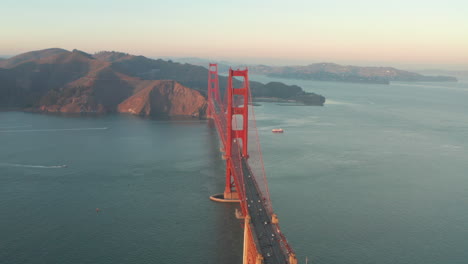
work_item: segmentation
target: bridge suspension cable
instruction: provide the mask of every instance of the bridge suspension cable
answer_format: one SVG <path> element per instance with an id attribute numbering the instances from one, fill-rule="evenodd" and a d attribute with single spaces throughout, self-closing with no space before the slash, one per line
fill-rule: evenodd
<path id="1" fill-rule="evenodd" d="M 240 202 L 241 212 L 240 217 L 244 218 L 244 251 L 243 264 L 297 264 L 297 260 L 294 252 L 283 234 L 280 230 L 278 218 L 272 208 L 263 162 L 250 89 L 249 88 L 248 69 L 240 70 L 229 69 L 228 81 L 224 101 L 222 101 L 219 89 L 218 64 L 209 64 L 208 77 L 208 104 L 207 115 L 214 121 L 222 146 L 223 156 L 226 162 L 225 188 L 224 193 L 210 197 L 213 201 L 224 202 Z"/>

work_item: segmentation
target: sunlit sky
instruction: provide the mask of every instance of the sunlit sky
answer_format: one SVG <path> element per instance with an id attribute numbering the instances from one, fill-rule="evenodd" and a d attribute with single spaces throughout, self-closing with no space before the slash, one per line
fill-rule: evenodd
<path id="1" fill-rule="evenodd" d="M 468 69 L 468 0 L 462 0 L 353 0 L 286 0 L 238 0 L 234 1 L 212 0 L 136 0 L 130 1 L 114 0 L 1 0 L 0 17 L 0 55 L 12 55 L 28 51 L 54 47 L 59 47 L 71 50 L 75 48 L 91 53 L 103 50 L 114 50 L 152 57 L 164 56 L 185 57 L 196 57 L 242 61 L 247 63 L 302 64 L 325 61 L 348 64 L 369 65 L 401 65 L 430 68 Z"/>

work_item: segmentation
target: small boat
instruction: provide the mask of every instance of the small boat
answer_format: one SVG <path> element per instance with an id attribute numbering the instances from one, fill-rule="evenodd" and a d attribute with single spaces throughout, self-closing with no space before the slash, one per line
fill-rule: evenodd
<path id="1" fill-rule="evenodd" d="M 277 129 L 272 129 L 272 132 L 275 133 L 283 133 L 284 131 L 284 130 L 280 128 L 275 128 Z"/>

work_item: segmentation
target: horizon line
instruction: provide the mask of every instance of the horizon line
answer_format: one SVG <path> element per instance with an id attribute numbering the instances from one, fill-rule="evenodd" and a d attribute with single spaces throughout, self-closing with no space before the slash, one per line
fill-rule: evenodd
<path id="1" fill-rule="evenodd" d="M 92 55 L 101 52 L 115 52 L 127 54 L 135 56 L 143 56 L 152 59 L 165 59 L 169 60 L 178 59 L 194 59 L 210 61 L 216 60 L 220 63 L 229 63 L 251 65 L 282 66 L 305 66 L 313 64 L 330 63 L 346 66 L 373 67 L 391 67 L 403 69 L 420 70 L 458 71 L 468 71 L 468 64 L 450 63 L 433 63 L 407 62 L 370 60 L 366 59 L 361 60 L 337 59 L 339 60 L 327 59 L 310 59 L 288 58 L 270 57 L 266 56 L 262 57 L 240 57 L 212 56 L 214 57 L 192 55 L 188 56 L 180 55 L 147 55 L 115 50 L 101 50 L 92 52 L 88 52 L 77 48 L 70 49 L 58 47 L 53 47 L 49 48 L 29 50 L 15 54 L 0 54 L 0 59 L 8 59 L 25 53 L 50 49 L 62 49 L 71 52 L 75 50 L 81 51 Z"/>

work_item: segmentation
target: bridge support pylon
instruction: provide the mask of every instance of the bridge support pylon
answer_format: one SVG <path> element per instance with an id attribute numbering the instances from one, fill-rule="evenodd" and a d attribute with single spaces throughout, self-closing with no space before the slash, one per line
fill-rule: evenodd
<path id="1" fill-rule="evenodd" d="M 223 194 L 214 195 L 210 197 L 211 200 L 221 202 L 239 202 L 239 194 L 237 188 L 239 184 L 233 176 L 234 170 L 234 165 L 232 162 L 232 155 L 240 155 L 245 158 L 248 158 L 248 114 L 249 90 L 248 70 L 234 70 L 230 69 L 226 91 L 227 97 L 227 103 L 225 111 L 226 125 L 226 132 L 224 144 L 225 155 L 223 157 L 226 161 L 226 171 L 225 188 Z M 208 100 L 215 100 L 219 99 L 219 89 L 216 64 L 210 64 L 208 88 Z M 242 78 L 242 87 L 234 87 L 234 77 Z M 237 141 L 241 142 L 239 152 L 233 153 L 233 144 Z M 212 108 L 208 114 L 212 114 Z"/>
<path id="2" fill-rule="evenodd" d="M 223 159 L 226 163 L 225 185 L 224 192 L 210 197 L 211 200 L 219 202 L 238 202 L 241 210 L 237 209 L 235 215 L 237 219 L 242 219 L 244 231 L 243 250 L 243 264 L 262 264 L 266 263 L 277 264 L 297 264 L 297 259 L 293 250 L 279 228 L 279 221 L 277 215 L 272 212 L 266 181 L 257 181 L 261 176 L 265 177 L 264 173 L 256 176 L 249 163 L 248 143 L 249 89 L 248 70 L 235 70 L 229 69 L 229 73 L 227 87 L 225 93 L 226 99 L 223 103 L 220 99 L 217 71 L 217 64 L 210 64 L 209 68 L 208 99 L 208 114 L 214 121 L 222 146 L 220 150 L 224 152 Z"/>
<path id="3" fill-rule="evenodd" d="M 220 98 L 219 87 L 218 66 L 219 65 L 215 64 L 210 63 L 209 65 L 208 72 L 208 82 L 207 93 L 208 103 L 212 100 L 216 100 L 217 102 L 221 102 Z M 210 106 L 207 109 L 207 118 L 213 118 L 213 110 Z"/>
<path id="4" fill-rule="evenodd" d="M 226 183 L 224 193 L 224 197 L 227 199 L 239 199 L 239 196 L 237 188 L 238 184 L 233 176 L 234 165 L 231 160 L 233 154 L 233 145 L 235 141 L 239 140 L 242 142 L 240 151 L 234 155 L 240 155 L 243 157 L 248 158 L 248 113 L 249 89 L 248 70 L 234 70 L 230 69 L 229 72 L 227 88 L 227 100 L 226 119 L 227 127 L 226 144 L 225 148 L 226 152 Z M 243 78 L 241 87 L 234 87 L 234 77 L 239 77 Z"/>

